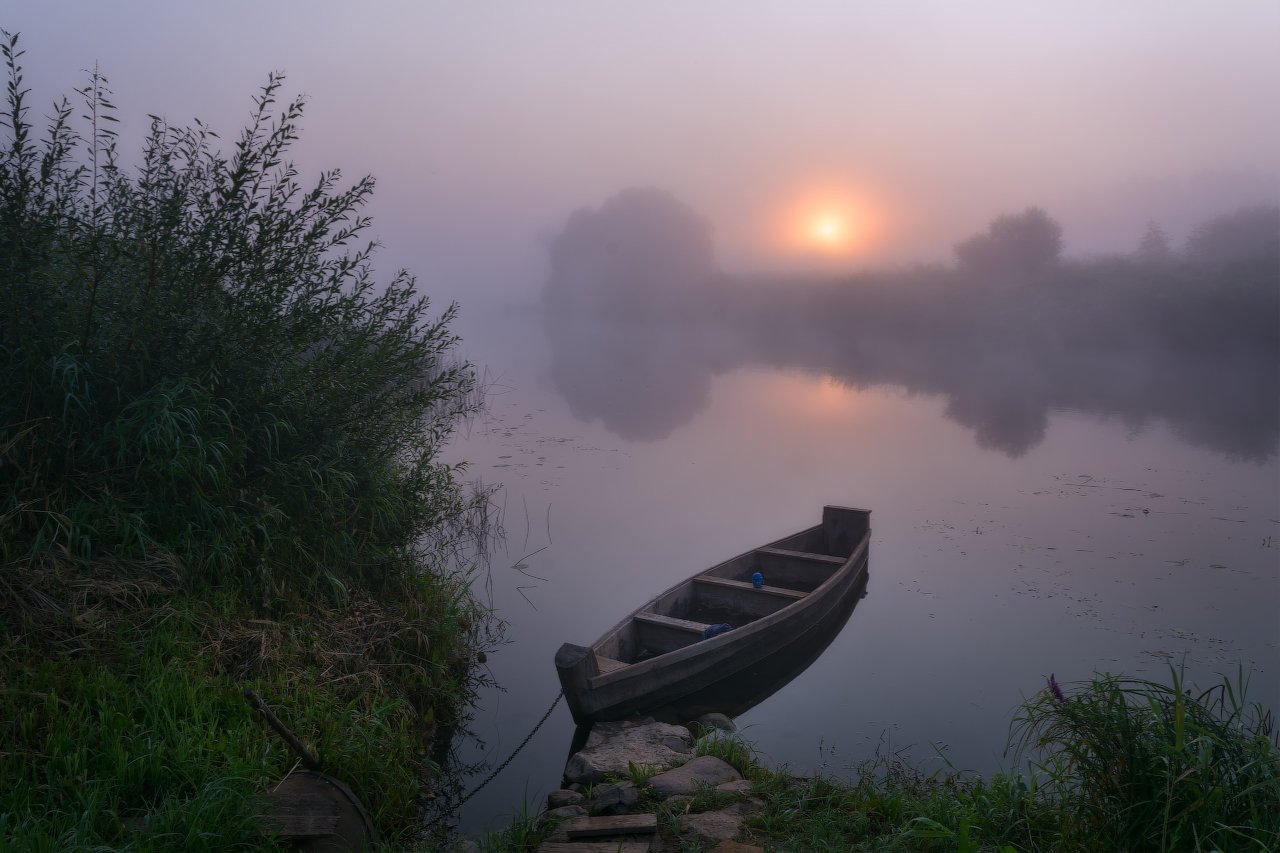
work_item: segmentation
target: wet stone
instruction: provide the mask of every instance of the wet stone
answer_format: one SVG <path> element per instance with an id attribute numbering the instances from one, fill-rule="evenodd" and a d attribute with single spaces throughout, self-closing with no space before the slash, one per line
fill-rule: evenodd
<path id="1" fill-rule="evenodd" d="M 583 801 L 584 796 L 581 792 L 565 789 L 558 789 L 549 794 L 547 800 L 547 805 L 549 809 L 553 809 L 578 804 Z"/>
<path id="2" fill-rule="evenodd" d="M 647 718 L 642 720 L 599 723 L 592 730 L 583 749 L 571 757 L 566 765 L 565 778 L 572 783 L 594 783 L 602 781 L 609 775 L 627 776 L 630 765 L 666 767 L 687 760 L 692 748 L 692 736 L 685 727 L 655 722 Z"/>
<path id="3" fill-rule="evenodd" d="M 731 840 L 723 840 L 714 847 L 707 853 L 764 853 L 763 848 L 757 846 Z"/>
<path id="4" fill-rule="evenodd" d="M 675 795 L 666 798 L 663 802 L 664 810 L 670 814 L 677 814 L 687 811 L 694 798 L 688 795 Z"/>
<path id="5" fill-rule="evenodd" d="M 550 809 L 546 813 L 547 816 L 555 818 L 570 818 L 584 815 L 588 812 L 582 805 L 567 805 Z"/>
<path id="6" fill-rule="evenodd" d="M 713 786 L 743 778 L 737 771 L 721 759 L 711 756 L 701 756 L 690 761 L 682 766 L 655 776 L 650 779 L 650 786 L 662 797 L 680 794 L 694 794 L 700 786 Z"/>
<path id="7" fill-rule="evenodd" d="M 727 716 L 721 713 L 707 713 L 698 718 L 697 722 L 704 733 L 713 730 L 719 730 L 727 732 L 737 732 L 737 727 L 733 720 Z"/>
<path id="8" fill-rule="evenodd" d="M 615 784 L 597 787 L 589 806 L 591 815 L 615 815 L 626 814 L 638 802 L 640 795 L 638 790 L 634 784 L 629 782 L 624 782 Z"/>
<path id="9" fill-rule="evenodd" d="M 479 853 L 480 849 L 478 843 L 470 839 L 460 839 L 453 842 L 445 849 L 445 853 Z"/>
<path id="10" fill-rule="evenodd" d="M 693 835 L 705 841 L 732 840 L 741 830 L 744 819 L 743 815 L 727 810 L 681 816 L 680 821 L 681 834 Z"/>

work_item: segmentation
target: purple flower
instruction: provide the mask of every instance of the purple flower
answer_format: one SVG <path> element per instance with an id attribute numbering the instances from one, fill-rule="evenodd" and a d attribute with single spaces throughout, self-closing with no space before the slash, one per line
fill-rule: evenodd
<path id="1" fill-rule="evenodd" d="M 1066 705 L 1066 698 L 1061 688 L 1053 674 L 1051 674 L 1048 683 L 1049 690 L 1056 701 L 1061 705 Z"/>

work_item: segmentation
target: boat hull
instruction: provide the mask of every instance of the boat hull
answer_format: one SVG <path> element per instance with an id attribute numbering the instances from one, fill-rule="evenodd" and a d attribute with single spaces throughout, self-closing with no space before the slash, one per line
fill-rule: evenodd
<path id="1" fill-rule="evenodd" d="M 823 523 L 835 513 L 860 514 L 854 525 L 859 538 L 838 568 L 811 592 L 771 614 L 736 629 L 648 659 L 601 672 L 597 655 L 603 642 L 640 613 L 672 593 L 672 589 L 642 607 L 590 648 L 566 643 L 557 653 L 556 664 L 571 712 L 578 723 L 621 719 L 642 714 L 685 720 L 709 710 L 740 714 L 745 696 L 750 698 L 752 671 L 768 673 L 775 685 L 762 695 L 767 696 L 811 663 L 839 632 L 867 585 L 870 529 L 867 511 L 827 508 Z M 813 534 L 816 527 L 773 544 Z M 784 678 L 789 660 L 794 662 L 793 672 Z"/>

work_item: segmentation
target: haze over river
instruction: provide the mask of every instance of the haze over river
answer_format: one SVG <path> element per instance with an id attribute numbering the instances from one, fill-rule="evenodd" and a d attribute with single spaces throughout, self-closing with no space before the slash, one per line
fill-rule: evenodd
<path id="1" fill-rule="evenodd" d="M 707 374 L 694 392 L 677 391 L 692 371 L 679 335 L 649 337 L 644 348 L 601 332 L 601 351 L 576 353 L 577 379 L 564 375 L 564 328 L 530 305 L 465 320 L 466 355 L 489 369 L 490 411 L 453 445 L 478 479 L 497 485 L 507 541 L 492 559 L 492 602 L 510 625 L 511 642 L 489 658 L 501 691 L 486 694 L 473 724 L 485 747 L 464 746 L 466 755 L 501 761 L 536 723 L 559 689 L 551 658 L 561 642 L 589 643 L 648 597 L 700 569 L 818 521 L 823 503 L 871 508 L 873 532 L 868 594 L 831 647 L 793 682 L 737 720 L 768 760 L 804 771 L 844 772 L 863 757 L 904 748 L 926 769 L 942 765 L 934 747 L 958 769 L 988 772 L 1010 764 L 1002 755 L 1013 708 L 1054 675 L 1065 684 L 1103 670 L 1161 679 L 1177 664 L 1204 685 L 1242 665 L 1252 672 L 1251 697 L 1280 708 L 1277 602 L 1280 598 L 1280 476 L 1270 404 L 1254 422 L 1149 417 L 1150 392 L 1135 386 L 1133 409 L 1112 408 L 1109 414 L 1051 407 L 1041 435 L 1026 438 L 1025 416 L 998 405 L 978 413 L 948 395 L 895 382 L 850 384 L 821 371 L 747 364 Z M 556 784 L 574 728 L 562 704 L 517 760 L 465 808 L 463 830 L 506 821 L 523 798 L 535 809 Z M 612 393 L 633 400 L 629 410 L 610 405 Z M 1105 371 L 1089 371 L 1097 385 L 1111 382 Z"/>

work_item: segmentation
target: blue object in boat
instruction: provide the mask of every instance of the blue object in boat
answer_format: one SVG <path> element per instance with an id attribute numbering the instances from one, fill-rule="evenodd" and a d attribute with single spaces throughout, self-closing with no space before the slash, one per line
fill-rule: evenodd
<path id="1" fill-rule="evenodd" d="M 759 589 L 763 587 L 764 583 L 764 578 L 761 572 L 756 571 L 752 576 L 751 581 L 754 588 Z"/>
<path id="2" fill-rule="evenodd" d="M 726 623 L 712 624 L 703 630 L 703 639 L 708 639 L 723 633 L 733 630 L 733 626 Z"/>

